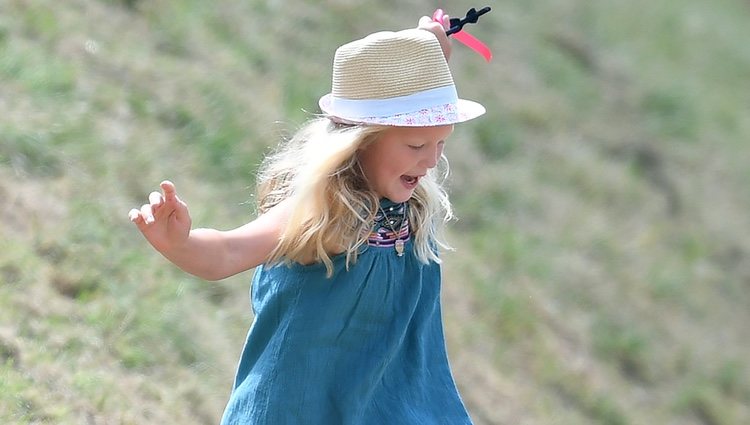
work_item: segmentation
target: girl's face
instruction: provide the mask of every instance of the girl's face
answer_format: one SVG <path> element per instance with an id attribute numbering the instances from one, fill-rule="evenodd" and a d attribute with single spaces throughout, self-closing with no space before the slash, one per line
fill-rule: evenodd
<path id="1" fill-rule="evenodd" d="M 429 127 L 390 127 L 377 139 L 359 152 L 359 160 L 366 178 L 371 188 L 381 197 L 387 198 L 394 202 L 405 202 L 411 197 L 421 178 L 426 174 L 428 170 L 436 166 L 442 154 L 445 139 L 453 132 L 453 125 Z"/>

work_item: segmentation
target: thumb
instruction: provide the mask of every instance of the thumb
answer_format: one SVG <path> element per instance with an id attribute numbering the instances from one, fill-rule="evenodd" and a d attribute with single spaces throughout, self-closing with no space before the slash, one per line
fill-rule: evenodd
<path id="1" fill-rule="evenodd" d="M 174 184 L 168 180 L 160 182 L 160 186 L 162 190 L 164 195 L 165 201 L 170 202 L 174 202 L 177 198 L 176 189 Z"/>
<path id="2" fill-rule="evenodd" d="M 188 214 L 187 205 L 182 201 L 178 198 L 175 184 L 168 180 L 164 180 L 166 181 L 161 182 L 160 186 L 163 192 L 165 203 L 173 207 L 177 219 L 180 220 L 184 219 Z"/>

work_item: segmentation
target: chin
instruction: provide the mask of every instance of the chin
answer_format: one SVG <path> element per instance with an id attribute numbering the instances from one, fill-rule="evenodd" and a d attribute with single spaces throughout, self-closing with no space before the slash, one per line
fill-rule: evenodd
<path id="1" fill-rule="evenodd" d="M 410 193 L 392 194 L 390 195 L 392 196 L 386 196 L 387 198 L 393 202 L 398 203 L 402 203 L 407 201 L 412 197 L 413 193 L 413 191 L 408 192 Z"/>

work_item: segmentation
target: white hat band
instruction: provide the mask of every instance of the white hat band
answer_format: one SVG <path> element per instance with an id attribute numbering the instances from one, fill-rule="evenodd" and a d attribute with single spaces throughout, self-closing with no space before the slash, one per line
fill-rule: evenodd
<path id="1" fill-rule="evenodd" d="M 338 116 L 356 119 L 360 118 L 386 116 L 416 112 L 424 109 L 428 109 L 437 105 L 450 104 L 456 104 L 458 100 L 456 89 L 454 85 L 449 85 L 402 96 L 385 99 L 347 99 L 331 96 L 331 110 Z"/>

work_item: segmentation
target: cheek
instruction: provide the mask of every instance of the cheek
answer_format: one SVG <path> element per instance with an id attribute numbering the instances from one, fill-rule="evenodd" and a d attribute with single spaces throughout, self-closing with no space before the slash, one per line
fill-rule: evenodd
<path id="1" fill-rule="evenodd" d="M 370 147 L 369 147 L 359 152 L 358 156 L 358 160 L 361 170 L 364 174 L 366 178 L 370 179 L 372 178 L 375 166 L 377 163 L 377 156 L 375 151 Z"/>
<path id="2" fill-rule="evenodd" d="M 374 150 L 370 150 L 362 153 L 359 159 L 363 174 L 370 185 L 377 187 L 383 184 L 383 182 L 391 172 L 390 166 L 389 162 L 383 159 L 382 155 L 380 155 Z"/>
<path id="3" fill-rule="evenodd" d="M 414 168 L 418 161 L 409 156 L 400 156 L 402 157 L 392 160 L 385 168 L 390 178 L 400 178 L 401 175 L 408 174 Z"/>
<path id="4" fill-rule="evenodd" d="M 359 160 L 365 176 L 371 184 L 378 186 L 385 184 L 390 184 L 394 179 L 398 179 L 403 175 L 412 172 L 418 164 L 419 160 L 419 156 L 414 152 L 404 149 L 400 149 L 398 145 L 388 144 L 382 144 L 378 145 L 372 145 L 362 151 L 359 156 Z"/>

